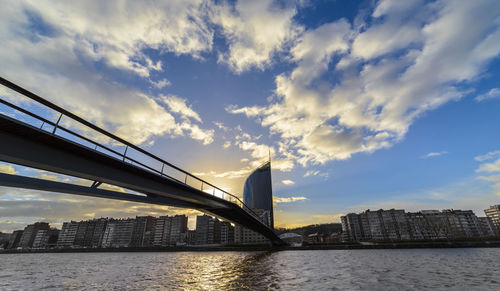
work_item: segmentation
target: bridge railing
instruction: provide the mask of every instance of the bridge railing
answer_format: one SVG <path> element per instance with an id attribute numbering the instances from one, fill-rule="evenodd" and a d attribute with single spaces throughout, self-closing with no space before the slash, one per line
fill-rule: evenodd
<path id="1" fill-rule="evenodd" d="M 1 98 L 0 103 L 37 120 L 41 122 L 40 129 L 47 130 L 53 134 L 63 138 L 72 137 L 71 141 L 76 142 L 79 140 L 79 144 L 121 160 L 124 163 L 129 163 L 154 173 L 162 177 L 179 182 L 188 186 L 236 204 L 248 213 L 258 220 L 262 222 L 260 216 L 247 206 L 243 202 L 240 198 L 176 166 L 153 154 L 109 132 L 60 107 L 53 103 L 9 81 L 0 76 L 0 84 L 56 112 L 58 116 L 56 122 L 50 120 Z M 74 129 L 67 128 L 60 122 L 64 118 L 68 118 L 79 125 L 87 129 L 90 129 L 104 136 L 115 145 L 122 145 L 123 153 L 113 148 L 113 146 L 99 142 L 92 138 L 88 137 Z M 142 159 L 133 155 L 132 151 L 141 155 L 143 155 Z M 150 162 L 144 162 L 147 158 Z"/>

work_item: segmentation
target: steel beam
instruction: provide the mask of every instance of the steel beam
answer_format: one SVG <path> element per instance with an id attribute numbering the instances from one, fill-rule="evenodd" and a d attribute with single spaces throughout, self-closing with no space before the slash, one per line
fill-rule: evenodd
<path id="1" fill-rule="evenodd" d="M 85 186 L 48 180 L 23 176 L 0 173 L 0 186 L 20 188 L 52 192 L 64 193 L 85 196 L 110 199 L 122 200 L 134 202 L 146 203 L 164 205 L 185 208 L 191 208 L 196 209 L 200 207 L 200 205 L 190 203 L 166 197 L 156 196 L 144 196 L 121 192 L 103 189 L 91 186 L 87 187 Z"/>
<path id="2" fill-rule="evenodd" d="M 260 233 L 271 240 L 275 244 L 283 244 L 278 236 L 268 227 L 241 208 L 233 203 L 209 194 L 175 180 L 165 177 L 83 146 L 72 141 L 18 121 L 0 113 L 0 161 L 21 165 L 94 181 L 113 185 L 133 190 L 145 194 L 149 197 L 148 201 L 164 201 L 158 204 L 176 206 L 182 203 L 187 206 L 178 206 L 193 208 L 239 224 Z M 47 184 L 31 180 L 33 185 L 49 188 L 58 189 L 65 193 L 70 190 L 81 193 L 85 192 L 88 196 L 105 194 L 104 198 L 117 197 L 117 193 L 101 192 L 105 190 L 94 188 L 95 192 L 77 188 L 67 185 Z M 21 183 L 17 183 L 17 187 L 22 187 Z M 148 203 L 155 203 L 153 202 L 142 201 Z M 163 204 L 167 202 L 172 204 Z"/>

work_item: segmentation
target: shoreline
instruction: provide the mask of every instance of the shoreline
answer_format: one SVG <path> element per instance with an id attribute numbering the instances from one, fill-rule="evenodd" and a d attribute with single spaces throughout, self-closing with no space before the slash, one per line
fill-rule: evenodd
<path id="1" fill-rule="evenodd" d="M 21 249 L 23 250 L 14 249 L 0 250 L 0 254 L 14 254 L 37 253 L 88 253 L 111 252 L 210 252 L 233 251 L 284 251 L 307 250 L 352 250 L 375 249 L 411 249 L 434 248 L 500 248 L 500 241 L 495 240 L 493 241 L 455 241 L 433 242 L 376 242 L 349 244 L 321 244 L 301 246 L 269 246 L 259 245 L 205 246 L 186 246 L 164 247 L 148 247 L 126 248 L 79 248 L 59 249 L 55 248 L 51 249 Z"/>

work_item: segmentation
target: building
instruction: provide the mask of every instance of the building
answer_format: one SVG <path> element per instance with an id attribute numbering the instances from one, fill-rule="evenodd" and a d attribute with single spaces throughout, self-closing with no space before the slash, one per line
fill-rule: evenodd
<path id="1" fill-rule="evenodd" d="M 169 241 L 169 245 L 173 245 L 173 246 L 179 243 L 185 243 L 185 234 L 187 231 L 188 217 L 184 215 L 175 215 L 171 220 L 170 234 Z"/>
<path id="2" fill-rule="evenodd" d="M 0 249 L 6 249 L 8 246 L 11 235 L 11 234 L 4 233 L 0 232 Z"/>
<path id="3" fill-rule="evenodd" d="M 187 245 L 195 245 L 196 243 L 196 230 L 187 230 L 186 234 L 185 239 Z"/>
<path id="4" fill-rule="evenodd" d="M 234 239 L 236 244 L 270 244 L 270 241 L 265 237 L 259 233 L 236 224 L 235 229 L 235 235 Z M 264 210 L 260 209 L 253 209 L 254 212 L 260 217 L 267 216 L 268 212 Z"/>
<path id="5" fill-rule="evenodd" d="M 196 223 L 196 233 L 195 244 L 199 245 L 212 244 L 220 243 L 220 222 L 217 218 L 213 218 L 207 215 L 197 216 Z"/>
<path id="6" fill-rule="evenodd" d="M 132 235 L 134 228 L 134 219 L 121 219 L 119 220 L 113 220 L 108 223 L 104 232 L 102 243 L 102 248 L 114 248 L 129 247 L 131 243 L 132 239 Z"/>
<path id="7" fill-rule="evenodd" d="M 484 211 L 487 217 L 489 217 L 492 221 L 492 222 L 498 231 L 500 231 L 500 205 L 492 205 L 494 206 L 490 206 L 490 208 L 485 210 Z"/>
<path id="8" fill-rule="evenodd" d="M 48 230 L 43 229 L 38 231 L 35 237 L 32 248 L 37 249 L 42 249 L 51 248 L 56 247 L 59 234 L 59 230 L 54 228 L 52 228 Z"/>
<path id="9" fill-rule="evenodd" d="M 137 216 L 134 223 L 134 227 L 132 235 L 131 245 L 129 246 L 134 247 L 151 246 L 151 232 L 153 227 L 154 217 L 150 216 Z"/>
<path id="10" fill-rule="evenodd" d="M 252 172 L 246 179 L 243 190 L 243 198 L 245 205 L 251 209 L 254 213 L 258 215 L 261 221 L 272 229 L 274 229 L 274 215 L 272 197 L 271 162 L 267 162 Z M 235 243 L 244 244 L 270 244 L 269 240 L 260 234 L 256 232 L 236 224 L 235 231 Z"/>
<path id="11" fill-rule="evenodd" d="M 303 236 L 299 234 L 290 232 L 288 232 L 280 235 L 279 236 L 283 241 L 292 246 L 301 246 L 303 242 Z"/>
<path id="12" fill-rule="evenodd" d="M 435 210 L 424 210 L 413 213 L 405 213 L 404 210 L 381 210 L 374 211 L 367 210 L 360 214 L 351 213 L 341 217 L 343 233 L 343 240 L 348 241 L 413 240 L 457 239 L 468 238 L 475 238 L 493 236 L 495 232 L 492 229 L 492 222 L 485 218 L 479 218 L 470 210 L 456 210 L 450 209 L 441 211 Z"/>
<path id="13" fill-rule="evenodd" d="M 410 229 L 407 217 L 404 210 L 397 210 L 393 209 L 389 210 L 381 210 L 373 211 L 367 210 L 360 214 L 351 213 L 341 217 L 341 221 L 344 234 L 344 239 L 348 241 L 359 241 L 382 240 L 406 240 L 410 239 Z"/>
<path id="14" fill-rule="evenodd" d="M 74 243 L 77 231 L 78 231 L 79 223 L 74 221 L 70 221 L 72 222 L 64 222 L 58 238 L 57 245 L 58 248 L 68 248 L 73 247 L 73 243 Z"/>
<path id="15" fill-rule="evenodd" d="M 481 232 L 483 237 L 490 237 L 499 236 L 499 232 L 497 228 L 495 226 L 491 218 L 489 217 L 478 217 Z"/>
<path id="16" fill-rule="evenodd" d="M 153 230 L 153 235 L 152 233 L 153 240 L 152 245 L 155 246 L 165 246 L 169 245 L 170 241 L 170 234 L 172 219 L 172 217 L 166 216 L 162 216 L 158 218 L 157 218 L 154 225 Z"/>
<path id="17" fill-rule="evenodd" d="M 35 239 L 36 235 L 39 230 L 49 230 L 50 228 L 48 223 L 44 222 L 36 222 L 36 223 L 26 226 L 21 237 L 19 246 L 23 248 L 31 248 Z"/>
<path id="18" fill-rule="evenodd" d="M 102 242 L 107 225 L 109 219 L 105 218 L 101 218 L 96 220 L 95 219 L 95 224 L 92 235 L 91 246 L 93 248 L 98 248 L 102 247 Z"/>
<path id="19" fill-rule="evenodd" d="M 15 230 L 10 237 L 9 242 L 7 248 L 10 249 L 14 249 L 18 248 L 20 243 L 23 232 L 23 230 Z"/>
<path id="20" fill-rule="evenodd" d="M 272 195 L 271 166 L 271 162 L 267 162 L 252 172 L 247 178 L 244 184 L 243 193 L 243 198 L 245 205 L 253 210 L 258 209 L 266 219 L 264 223 L 273 229 L 274 229 L 274 217 Z"/>
<path id="21" fill-rule="evenodd" d="M 235 229 L 229 222 L 225 221 L 224 221 L 220 223 L 220 243 L 223 244 L 232 244 L 234 243 L 235 233 L 234 229 Z"/>

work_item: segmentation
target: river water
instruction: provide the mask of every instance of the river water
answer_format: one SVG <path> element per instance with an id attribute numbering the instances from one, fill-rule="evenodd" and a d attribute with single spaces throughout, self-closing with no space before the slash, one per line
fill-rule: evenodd
<path id="1" fill-rule="evenodd" d="M 328 250 L 261 252 L 197 252 L 91 253 L 5 254 L 0 254 L 0 290 L 197 290 L 415 290 L 500 290 L 500 249 L 471 248 L 467 249 L 354 250 Z"/>

